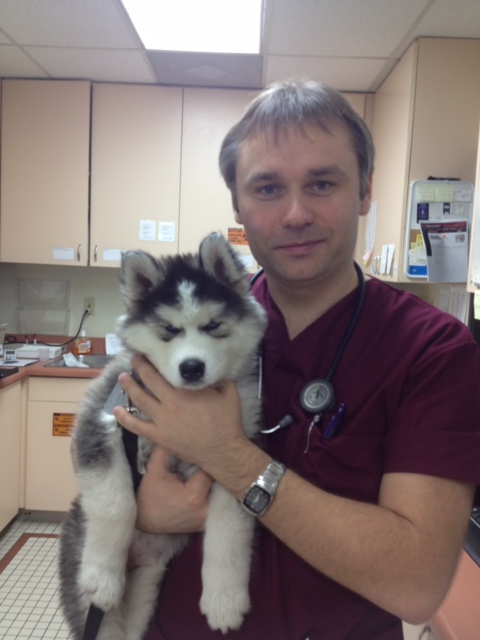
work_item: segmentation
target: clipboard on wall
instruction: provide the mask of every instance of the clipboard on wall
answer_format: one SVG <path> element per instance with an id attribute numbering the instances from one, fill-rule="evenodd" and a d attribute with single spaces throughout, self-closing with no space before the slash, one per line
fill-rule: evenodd
<path id="1" fill-rule="evenodd" d="M 467 229 L 470 230 L 473 212 L 474 186 L 472 182 L 457 180 L 415 180 L 410 185 L 406 233 L 404 270 L 408 278 L 428 280 L 427 254 L 421 225 L 427 223 L 466 222 Z"/>

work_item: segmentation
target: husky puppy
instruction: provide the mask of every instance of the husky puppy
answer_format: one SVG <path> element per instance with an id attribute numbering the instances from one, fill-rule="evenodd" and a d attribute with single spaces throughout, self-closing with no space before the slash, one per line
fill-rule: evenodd
<path id="1" fill-rule="evenodd" d="M 90 386 L 78 413 L 72 441 L 73 462 L 80 490 L 63 528 L 60 543 L 60 590 L 62 607 L 75 640 L 81 640 L 90 604 L 106 612 L 97 637 L 102 640 L 141 640 L 153 613 L 167 563 L 188 543 L 188 535 L 149 535 L 135 529 L 136 507 L 133 477 L 137 471 L 144 472 L 152 444 L 138 437 L 138 451 L 133 466 L 129 465 L 123 439 L 125 433 L 110 412 L 115 404 L 120 404 L 117 379 L 120 372 L 129 371 L 131 352 L 143 353 L 173 386 L 194 390 L 217 385 L 227 379 L 235 380 L 240 394 L 243 426 L 248 437 L 255 438 L 259 430 L 260 404 L 258 397 L 257 352 L 266 324 L 265 312 L 250 294 L 247 275 L 240 259 L 220 234 L 212 234 L 203 240 L 198 253 L 157 259 L 139 250 L 123 254 L 120 281 L 127 312 L 118 320 L 118 334 L 125 348 Z M 250 605 L 248 588 L 254 520 L 226 490 L 214 482 L 205 529 L 200 608 L 212 629 L 226 632 L 240 627 Z M 187 479 L 195 472 L 196 466 L 171 458 L 169 468 Z M 134 569 L 127 571 L 127 560 Z"/>

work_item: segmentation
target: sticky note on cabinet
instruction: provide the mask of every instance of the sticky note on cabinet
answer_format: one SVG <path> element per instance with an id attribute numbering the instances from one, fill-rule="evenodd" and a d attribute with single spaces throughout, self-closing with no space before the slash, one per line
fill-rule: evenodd
<path id="1" fill-rule="evenodd" d="M 435 196 L 434 201 L 439 202 L 452 202 L 453 200 L 454 187 L 451 185 L 437 185 L 435 188 Z"/>
<path id="2" fill-rule="evenodd" d="M 171 221 L 159 221 L 158 226 L 158 240 L 161 242 L 166 242 L 171 243 L 175 242 L 176 238 L 176 227 L 175 222 Z"/>
<path id="3" fill-rule="evenodd" d="M 139 220 L 139 240 L 146 241 L 156 241 L 156 221 L 152 220 Z"/>

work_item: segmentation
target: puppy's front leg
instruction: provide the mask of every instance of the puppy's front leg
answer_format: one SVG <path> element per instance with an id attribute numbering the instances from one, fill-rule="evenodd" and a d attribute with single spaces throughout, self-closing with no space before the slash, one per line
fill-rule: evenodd
<path id="1" fill-rule="evenodd" d="M 85 516 L 85 538 L 80 575 L 80 587 L 94 604 L 105 611 L 120 604 L 125 587 L 128 550 L 132 538 L 136 516 L 136 505 L 130 470 L 124 452 L 121 433 L 113 416 L 104 413 L 98 428 L 101 438 L 97 445 L 97 450 L 92 450 L 90 458 L 86 453 L 77 455 L 77 476 L 80 486 L 80 504 Z"/>
<path id="2" fill-rule="evenodd" d="M 221 486 L 215 483 L 212 488 L 209 510 L 205 528 L 204 545 L 204 557 L 202 569 L 203 590 L 200 605 L 201 611 L 207 617 L 210 628 L 221 630 L 224 634 L 230 629 L 237 629 L 241 626 L 244 616 L 250 609 L 249 582 L 251 557 L 255 520 L 245 512 L 235 498 Z"/>

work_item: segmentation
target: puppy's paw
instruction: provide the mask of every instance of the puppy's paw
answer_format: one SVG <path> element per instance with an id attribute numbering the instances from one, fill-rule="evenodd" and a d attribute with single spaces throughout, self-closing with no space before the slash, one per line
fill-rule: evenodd
<path id="1" fill-rule="evenodd" d="M 102 610 L 107 611 L 119 605 L 122 599 L 125 589 L 126 577 L 125 570 L 103 566 L 99 564 L 94 566 L 83 566 L 80 575 L 80 586 L 90 601 Z"/>
<path id="2" fill-rule="evenodd" d="M 200 602 L 200 608 L 202 613 L 207 617 L 208 623 L 212 630 L 219 630 L 226 634 L 229 629 L 234 630 L 239 629 L 243 621 L 245 615 L 250 609 L 250 600 L 248 591 L 242 589 L 228 590 L 218 588 L 210 589 L 204 588 Z"/>

